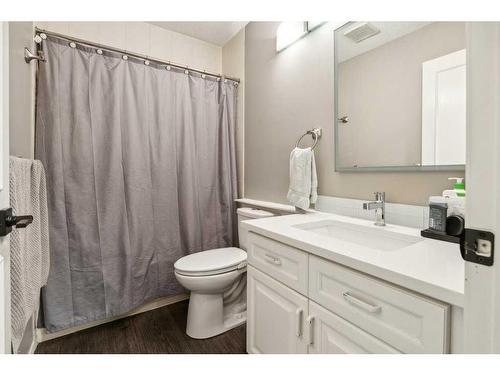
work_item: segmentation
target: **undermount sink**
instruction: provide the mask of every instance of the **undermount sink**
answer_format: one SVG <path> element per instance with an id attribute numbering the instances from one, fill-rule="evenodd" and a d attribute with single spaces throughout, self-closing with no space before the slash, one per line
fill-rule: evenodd
<path id="1" fill-rule="evenodd" d="M 421 241 L 421 237 L 404 234 L 391 231 L 384 227 L 372 227 L 333 220 L 324 220 L 315 222 L 294 225 L 296 228 L 321 235 L 333 238 L 337 240 L 358 245 L 377 250 L 388 251 L 392 251 L 401 249 Z"/>

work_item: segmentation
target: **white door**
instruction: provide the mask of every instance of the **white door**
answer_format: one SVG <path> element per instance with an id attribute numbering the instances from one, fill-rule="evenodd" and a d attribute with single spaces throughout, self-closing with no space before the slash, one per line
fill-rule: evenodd
<path id="1" fill-rule="evenodd" d="M 0 209 L 5 208 L 9 206 L 9 183 L 8 179 L 9 139 L 9 99 L 8 92 L 9 88 L 8 71 L 8 22 L 0 22 Z M 8 237 L 0 237 L 0 353 L 10 353 L 10 297 L 9 246 L 9 241 Z"/>
<path id="2" fill-rule="evenodd" d="M 485 230 L 495 233 L 495 245 L 494 264 L 490 267 L 467 262 L 465 270 L 464 349 L 466 353 L 500 353 L 500 289 L 500 126 L 500 22 L 468 22 L 467 27 L 467 147 L 466 182 L 467 198 L 466 227 Z"/>
<path id="3" fill-rule="evenodd" d="M 327 310 L 314 302 L 309 301 L 309 316 L 306 323 L 308 327 L 309 349 L 309 353 L 316 354 L 361 354 L 376 353 L 380 354 L 401 353 L 397 350 L 345 320 L 337 315 Z"/>
<path id="4" fill-rule="evenodd" d="M 464 49 L 422 63 L 422 165 L 464 165 L 466 156 L 466 50 Z"/>
<path id="5" fill-rule="evenodd" d="M 307 353 L 307 341 L 304 334 L 304 324 L 308 311 L 308 299 L 249 265 L 248 267 L 248 286 L 247 293 L 248 297 L 247 326 L 247 351 L 251 353 L 280 354 Z"/>

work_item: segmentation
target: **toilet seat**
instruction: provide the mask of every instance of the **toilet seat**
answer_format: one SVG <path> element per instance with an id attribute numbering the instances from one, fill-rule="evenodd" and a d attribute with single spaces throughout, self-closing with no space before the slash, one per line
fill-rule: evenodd
<path id="1" fill-rule="evenodd" d="M 195 277 L 198 276 L 207 276 L 220 274 L 243 269 L 246 267 L 247 253 L 241 249 L 233 247 L 228 247 L 199 252 L 185 256 L 175 262 L 174 266 L 175 272 L 182 275 Z"/>

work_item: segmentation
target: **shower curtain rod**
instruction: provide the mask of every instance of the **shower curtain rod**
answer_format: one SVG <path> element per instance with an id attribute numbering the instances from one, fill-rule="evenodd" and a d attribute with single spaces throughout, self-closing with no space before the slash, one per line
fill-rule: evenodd
<path id="1" fill-rule="evenodd" d="M 206 75 L 223 79 L 225 79 L 240 83 L 240 79 L 211 72 L 190 67 L 187 65 L 182 65 L 167 61 L 136 53 L 133 53 L 129 51 L 108 46 L 96 43 L 49 31 L 36 27 L 35 30 L 36 34 L 44 33 L 44 34 L 56 37 L 67 41 L 76 43 L 90 47 L 109 51 L 126 55 L 141 60 L 154 62 L 167 65 L 176 68 L 184 69 Z"/>

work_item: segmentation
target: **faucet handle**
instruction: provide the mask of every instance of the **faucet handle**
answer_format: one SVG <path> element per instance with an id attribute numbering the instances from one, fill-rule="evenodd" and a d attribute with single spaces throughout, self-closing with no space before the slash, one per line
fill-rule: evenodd
<path id="1" fill-rule="evenodd" d="M 375 197 L 375 200 L 380 201 L 385 201 L 385 192 L 376 192 L 374 193 Z"/>

